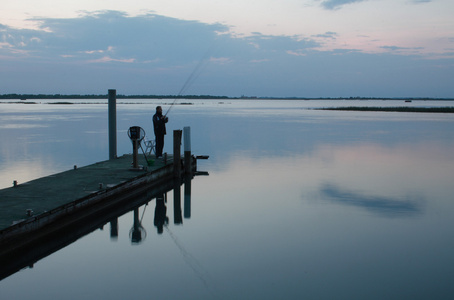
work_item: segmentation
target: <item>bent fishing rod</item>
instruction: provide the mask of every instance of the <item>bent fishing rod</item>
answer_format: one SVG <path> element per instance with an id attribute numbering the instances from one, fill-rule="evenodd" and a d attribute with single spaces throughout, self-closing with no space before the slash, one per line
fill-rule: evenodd
<path id="1" fill-rule="evenodd" d="M 210 51 L 209 49 L 198 63 L 183 85 L 178 94 L 168 109 L 164 116 L 165 117 L 166 117 L 180 96 L 191 86 L 193 82 L 197 79 L 201 72 L 200 70 L 203 64 L 208 61 L 207 57 L 208 58 Z"/>

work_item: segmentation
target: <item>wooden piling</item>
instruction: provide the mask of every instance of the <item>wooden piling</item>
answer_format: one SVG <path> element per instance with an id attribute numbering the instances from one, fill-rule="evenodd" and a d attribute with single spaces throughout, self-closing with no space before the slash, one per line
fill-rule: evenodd
<path id="1" fill-rule="evenodd" d="M 192 169 L 191 162 L 192 161 L 191 156 L 191 144 L 190 131 L 190 127 L 185 127 L 183 128 L 184 138 L 184 160 L 185 174 L 189 174 L 190 173 Z"/>
<path id="2" fill-rule="evenodd" d="M 180 178 L 181 174 L 181 144 L 182 134 L 182 130 L 174 130 L 174 145 L 173 149 L 174 153 L 174 177 L 176 178 Z"/>
<path id="3" fill-rule="evenodd" d="M 109 89 L 108 92 L 108 124 L 109 146 L 109 160 L 115 159 L 117 156 L 117 141 L 116 114 L 116 90 L 114 89 Z"/>

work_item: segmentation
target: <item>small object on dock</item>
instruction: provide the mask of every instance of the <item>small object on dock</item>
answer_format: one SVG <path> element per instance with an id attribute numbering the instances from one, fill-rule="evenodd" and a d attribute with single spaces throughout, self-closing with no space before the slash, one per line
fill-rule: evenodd
<path id="1" fill-rule="evenodd" d="M 13 183 L 13 187 L 17 187 L 18 183 L 17 180 L 14 180 Z"/>
<path id="2" fill-rule="evenodd" d="M 197 171 L 193 174 L 196 176 L 209 176 L 209 172 L 205 171 Z"/>
<path id="3" fill-rule="evenodd" d="M 207 155 L 200 155 L 196 156 L 196 159 L 207 159 L 210 157 Z"/>

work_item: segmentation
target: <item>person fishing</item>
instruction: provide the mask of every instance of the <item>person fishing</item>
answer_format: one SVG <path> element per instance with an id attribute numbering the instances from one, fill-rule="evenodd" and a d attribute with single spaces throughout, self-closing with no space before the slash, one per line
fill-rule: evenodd
<path id="1" fill-rule="evenodd" d="M 156 107 L 156 112 L 153 116 L 153 124 L 155 136 L 156 146 L 156 158 L 162 157 L 162 153 L 164 145 L 164 136 L 166 133 L 166 127 L 165 123 L 169 122 L 168 121 L 168 117 L 162 115 L 162 109 L 161 105 Z"/>

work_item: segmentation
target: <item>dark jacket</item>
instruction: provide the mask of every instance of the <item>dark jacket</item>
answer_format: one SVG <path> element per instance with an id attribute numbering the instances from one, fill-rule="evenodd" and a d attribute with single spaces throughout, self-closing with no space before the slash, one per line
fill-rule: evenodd
<path id="1" fill-rule="evenodd" d="M 165 123 L 169 122 L 168 121 L 168 118 L 161 115 L 159 115 L 156 113 L 153 117 L 153 123 L 155 136 L 164 135 L 166 134 L 166 128 Z"/>

